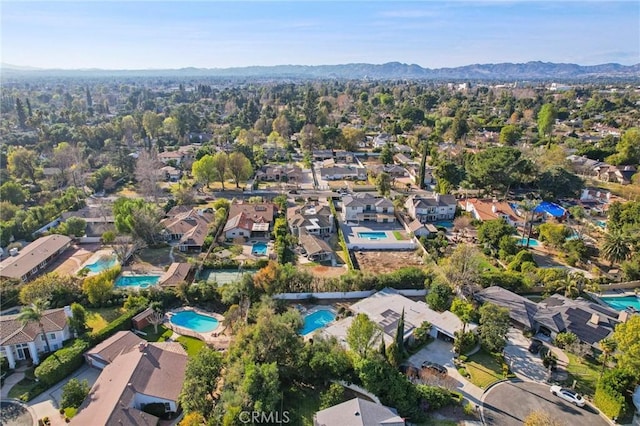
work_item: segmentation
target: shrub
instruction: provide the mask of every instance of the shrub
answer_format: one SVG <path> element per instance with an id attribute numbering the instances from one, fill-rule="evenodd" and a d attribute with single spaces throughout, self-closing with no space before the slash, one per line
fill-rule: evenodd
<path id="1" fill-rule="evenodd" d="M 70 380 L 63 386 L 62 391 L 61 406 L 67 408 L 75 408 L 79 407 L 90 391 L 90 387 L 87 380 L 80 381 L 75 378 Z M 66 415 L 69 417 L 74 417 Z"/>
<path id="2" fill-rule="evenodd" d="M 577 337 L 574 333 L 570 332 L 561 332 L 563 333 L 558 333 L 555 339 L 555 344 L 560 348 L 564 348 L 568 347 L 572 345 L 578 341 Z"/>
<path id="3" fill-rule="evenodd" d="M 68 407 L 64 409 L 64 412 L 65 420 L 73 418 L 76 414 L 77 412 L 77 408 L 73 407 Z"/>
<path id="4" fill-rule="evenodd" d="M 475 410 L 475 406 L 474 405 L 470 403 L 466 403 L 463 407 L 463 411 L 465 415 L 470 416 L 474 416 L 476 412 Z"/>
<path id="5" fill-rule="evenodd" d="M 73 372 L 81 366 L 84 361 L 83 354 L 90 346 L 87 341 L 80 339 L 76 339 L 73 345 L 63 348 L 55 352 L 41 363 L 35 370 L 35 376 L 43 383 L 50 386 L 58 382 Z"/>
<path id="6" fill-rule="evenodd" d="M 618 418 L 624 414 L 626 410 L 626 403 L 624 395 L 610 391 L 602 386 L 597 386 L 594 398 L 594 403 L 598 409 L 600 409 L 604 414 L 610 418 Z"/>
<path id="7" fill-rule="evenodd" d="M 450 392 L 443 388 L 433 386 L 419 385 L 418 384 L 417 389 L 421 398 L 425 400 L 429 405 L 429 410 L 436 410 L 452 403 L 453 399 Z"/>
<path id="8" fill-rule="evenodd" d="M 456 332 L 455 333 L 454 350 L 461 355 L 470 351 L 477 345 L 478 341 L 478 336 L 474 332 L 470 331 L 464 332 L 463 334 L 461 330 Z"/>
<path id="9" fill-rule="evenodd" d="M 91 333 L 89 337 L 92 344 L 96 344 L 101 342 L 114 334 L 119 331 L 131 329 L 132 325 L 131 319 L 141 311 L 140 307 L 139 309 L 128 311 L 123 314 L 107 325 L 106 327 L 95 333 Z"/>
<path id="10" fill-rule="evenodd" d="M 458 368 L 458 373 L 464 377 L 469 377 L 470 375 L 466 369 L 461 367 L 462 368 Z"/>
<path id="11" fill-rule="evenodd" d="M 46 391 L 49 387 L 48 385 L 42 382 L 39 382 L 33 387 L 28 391 L 19 396 L 18 399 L 24 402 L 27 402 Z"/>

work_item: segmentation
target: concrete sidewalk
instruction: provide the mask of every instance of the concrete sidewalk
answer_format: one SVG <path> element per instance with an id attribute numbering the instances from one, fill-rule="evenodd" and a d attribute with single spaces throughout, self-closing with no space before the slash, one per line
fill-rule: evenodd
<path id="1" fill-rule="evenodd" d="M 25 366 L 23 367 L 18 367 L 10 376 L 6 378 L 0 390 L 0 399 L 7 399 L 9 398 L 8 394 L 12 387 L 19 382 L 25 377 L 25 371 L 29 368 Z"/>

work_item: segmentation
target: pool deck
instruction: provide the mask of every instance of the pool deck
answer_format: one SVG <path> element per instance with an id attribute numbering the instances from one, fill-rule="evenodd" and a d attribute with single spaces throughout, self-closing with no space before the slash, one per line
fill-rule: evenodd
<path id="1" fill-rule="evenodd" d="M 164 325 L 174 331 L 175 334 L 193 337 L 199 339 L 219 350 L 227 350 L 231 342 L 231 338 L 226 327 L 222 324 L 224 320 L 224 316 L 218 313 L 206 311 L 192 307 L 181 307 L 166 313 L 165 318 Z M 173 324 L 170 320 L 174 313 L 190 311 L 205 316 L 212 317 L 219 321 L 219 325 L 213 332 L 200 333 L 190 329 Z"/>
<path id="2" fill-rule="evenodd" d="M 115 252 L 111 249 L 100 249 L 92 255 L 76 270 L 74 274 L 77 274 L 81 270 L 87 265 L 97 262 L 100 258 L 105 257 L 110 257 L 115 256 Z M 86 276 L 90 276 L 98 274 L 100 272 L 89 272 Z"/>
<path id="3" fill-rule="evenodd" d="M 358 224 L 348 224 L 341 221 L 340 226 L 346 241 L 347 247 L 351 250 L 412 250 L 416 248 L 416 244 L 414 239 L 398 240 L 393 233 L 394 231 L 405 232 L 404 228 L 397 222 L 391 223 L 362 222 Z M 369 232 L 385 232 L 387 238 L 374 240 L 366 238 L 361 238 L 359 234 Z"/>
<path id="4" fill-rule="evenodd" d="M 321 310 L 326 310 L 330 311 L 337 316 L 337 310 L 335 306 L 331 305 L 316 305 L 306 308 L 301 305 L 295 305 L 296 309 L 298 309 L 303 317 L 303 318 Z M 335 319 L 326 325 L 318 328 L 306 334 L 302 335 L 304 341 L 311 339 L 315 335 L 336 322 L 336 319 Z"/>

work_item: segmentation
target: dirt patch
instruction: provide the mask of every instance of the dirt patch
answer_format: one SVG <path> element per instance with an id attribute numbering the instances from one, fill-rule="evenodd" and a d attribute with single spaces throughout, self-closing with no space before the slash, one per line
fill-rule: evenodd
<path id="1" fill-rule="evenodd" d="M 361 271 L 377 273 L 386 273 L 394 271 L 401 267 L 416 266 L 424 266 L 423 258 L 414 251 L 359 251 L 354 254 Z"/>
<path id="2" fill-rule="evenodd" d="M 86 246 L 73 246 L 66 250 L 63 254 L 59 256 L 51 266 L 49 271 L 57 273 L 59 275 L 73 275 L 82 265 L 86 261 L 90 258 L 99 247 L 99 245 L 88 245 Z"/>
<path id="3" fill-rule="evenodd" d="M 303 268 L 313 274 L 314 276 L 324 278 L 329 278 L 338 277 L 344 274 L 348 271 L 346 266 L 337 266 L 335 267 L 319 265 L 312 266 L 303 266 Z"/>

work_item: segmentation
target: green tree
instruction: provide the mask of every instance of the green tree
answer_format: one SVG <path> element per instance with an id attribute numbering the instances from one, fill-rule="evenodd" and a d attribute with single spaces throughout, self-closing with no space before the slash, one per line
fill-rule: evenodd
<path id="1" fill-rule="evenodd" d="M 426 301 L 430 308 L 437 311 L 441 312 L 449 309 L 451 305 L 451 299 L 453 295 L 453 290 L 449 285 L 442 283 L 434 283 L 430 288 L 428 293 L 426 297 Z"/>
<path id="2" fill-rule="evenodd" d="M 388 142 L 382 149 L 380 156 L 380 161 L 384 164 L 392 164 L 393 162 L 393 151 L 391 146 Z"/>
<path id="3" fill-rule="evenodd" d="M 79 296 L 79 284 L 76 278 L 70 275 L 59 275 L 56 273 L 49 273 L 38 276 L 36 279 L 22 285 L 20 289 L 20 303 L 27 305 L 34 303 L 39 299 L 47 301 L 54 307 L 61 307 L 69 304 Z"/>
<path id="4" fill-rule="evenodd" d="M 21 99 L 20 98 L 16 98 L 15 105 L 16 112 L 18 120 L 18 125 L 21 129 L 25 129 L 26 127 L 27 117 L 24 106 Z"/>
<path id="5" fill-rule="evenodd" d="M 180 404 L 186 413 L 198 412 L 208 417 L 213 408 L 213 394 L 217 387 L 220 379 L 220 375 L 223 364 L 222 356 L 218 351 L 208 348 L 203 348 L 198 354 L 188 360 L 181 392 L 179 396 Z"/>
<path id="6" fill-rule="evenodd" d="M 518 126 L 509 124 L 502 127 L 499 137 L 499 142 L 504 145 L 512 145 L 516 144 L 519 140 L 521 136 L 520 130 Z"/>
<path id="7" fill-rule="evenodd" d="M 633 315 L 626 322 L 617 324 L 612 338 L 617 343 L 617 351 L 615 356 L 618 362 L 618 366 L 634 373 L 636 379 L 640 379 L 640 315 Z"/>
<path id="8" fill-rule="evenodd" d="M 10 173 L 17 178 L 28 178 L 34 186 L 37 184 L 36 176 L 38 172 L 37 165 L 38 164 L 36 154 L 34 151 L 21 147 L 10 150 L 7 159 L 7 166 Z"/>
<path id="9" fill-rule="evenodd" d="M 88 299 L 91 304 L 99 306 L 103 304 L 111 296 L 115 279 L 119 274 L 121 270 L 119 266 L 117 266 L 101 273 L 84 279 L 82 288 Z"/>
<path id="10" fill-rule="evenodd" d="M 344 401 L 344 387 L 341 385 L 336 383 L 332 383 L 327 390 L 323 392 L 320 396 L 320 410 L 328 408 L 338 404 Z"/>
<path id="11" fill-rule="evenodd" d="M 566 238 L 570 236 L 570 232 L 569 228 L 562 224 L 545 223 L 539 226 L 539 232 L 540 240 L 548 244 L 553 247 L 557 248 L 561 248 L 565 242 Z"/>
<path id="12" fill-rule="evenodd" d="M 82 335 L 86 331 L 87 327 L 87 312 L 83 306 L 78 303 L 73 303 L 70 307 L 72 316 L 68 319 L 70 328 L 77 335 Z"/>
<path id="13" fill-rule="evenodd" d="M 48 353 L 51 349 L 47 335 L 45 331 L 42 319 L 48 307 L 48 302 L 42 299 L 38 299 L 28 307 L 23 308 L 18 317 L 18 321 L 24 326 L 25 326 L 31 323 L 37 323 L 41 334 L 44 338 L 45 342 L 45 349 Z"/>
<path id="14" fill-rule="evenodd" d="M 123 197 L 116 200 L 113 205 L 113 210 L 115 225 L 118 232 L 129 234 L 134 237 L 139 239 L 150 245 L 154 245 L 161 240 L 160 234 L 163 228 L 160 222 L 164 214 L 155 203 L 147 202 L 140 198 L 132 199 Z"/>
<path id="15" fill-rule="evenodd" d="M 238 152 L 234 152 L 228 156 L 228 164 L 229 172 L 234 179 L 237 188 L 239 188 L 239 183 L 249 178 L 253 174 L 253 169 L 249 160 L 243 153 Z"/>
<path id="16" fill-rule="evenodd" d="M 606 234 L 602 246 L 602 253 L 604 258 L 608 260 L 612 264 L 621 262 L 625 260 L 630 256 L 631 252 L 628 235 L 617 229 L 613 229 Z"/>
<path id="17" fill-rule="evenodd" d="M 493 248 L 498 248 L 501 240 L 504 236 L 509 237 L 515 233 L 516 229 L 510 225 L 503 219 L 484 221 L 478 228 L 478 239 L 481 244 L 490 244 Z"/>
<path id="18" fill-rule="evenodd" d="M 61 404 L 61 408 L 78 408 L 89 394 L 90 388 L 88 381 L 85 379 L 81 381 L 76 378 L 72 378 L 62 387 Z"/>
<path id="19" fill-rule="evenodd" d="M 541 197 L 546 200 L 556 200 L 560 198 L 577 198 L 584 187 L 584 181 L 575 174 L 568 171 L 563 167 L 556 166 L 544 171 L 537 179 L 535 183 L 539 189 Z"/>
<path id="20" fill-rule="evenodd" d="M 483 256 L 474 245 L 459 245 L 448 258 L 443 260 L 441 268 L 444 276 L 451 287 L 456 289 L 457 293 L 465 297 L 472 297 L 476 290 L 480 279 L 481 267 L 483 260 Z"/>
<path id="21" fill-rule="evenodd" d="M 221 183 L 223 192 L 225 190 L 224 186 L 224 182 L 226 178 L 227 174 L 229 170 L 229 159 L 228 155 L 224 152 L 217 152 L 213 157 L 212 162 L 215 178 Z"/>
<path id="22" fill-rule="evenodd" d="M 205 155 L 194 162 L 192 166 L 192 173 L 196 180 L 201 183 L 205 184 L 208 189 L 210 184 L 216 179 L 217 173 L 214 164 L 213 155 Z"/>
<path id="23" fill-rule="evenodd" d="M 473 320 L 475 309 L 472 303 L 457 298 L 452 301 L 450 311 L 453 313 L 461 320 L 463 324 L 463 328 L 462 332 L 465 333 L 467 324 Z"/>
<path id="24" fill-rule="evenodd" d="M 525 181 L 532 173 L 531 163 L 526 159 L 522 157 L 522 153 L 518 149 L 511 147 L 492 147 L 481 151 L 471 157 L 466 163 L 467 179 L 478 188 L 483 188 L 487 190 L 500 190 L 507 193 L 514 183 Z"/>
<path id="25" fill-rule="evenodd" d="M 480 339 L 484 347 L 489 351 L 493 353 L 498 353 L 502 351 L 506 345 L 506 338 L 510 325 L 509 310 L 490 303 L 485 303 L 480 309 Z"/>
<path id="26" fill-rule="evenodd" d="M 554 124 L 557 116 L 557 112 L 553 104 L 544 104 L 538 113 L 538 131 L 541 138 L 549 137 L 549 143 L 551 140 L 551 136 Z"/>
<path id="27" fill-rule="evenodd" d="M 634 127 L 626 130 L 622 136 L 616 147 L 616 153 L 606 159 L 607 162 L 616 165 L 637 165 L 640 161 L 640 127 Z"/>
<path id="28" fill-rule="evenodd" d="M 0 200 L 7 201 L 17 206 L 22 205 L 25 201 L 28 195 L 28 193 L 24 190 L 22 186 L 12 181 L 7 181 L 0 186 Z"/>
<path id="29" fill-rule="evenodd" d="M 148 136 L 152 139 L 156 138 L 160 129 L 162 128 L 163 120 L 161 116 L 156 113 L 152 111 L 145 111 L 143 115 L 142 120 L 143 127 Z"/>
<path id="30" fill-rule="evenodd" d="M 381 172 L 376 179 L 376 186 L 378 191 L 381 195 L 385 196 L 389 194 L 391 189 L 391 176 L 385 172 Z"/>
<path id="31" fill-rule="evenodd" d="M 354 319 L 351 325 L 347 331 L 347 335 L 346 339 L 350 349 L 361 357 L 366 358 L 370 351 L 376 344 L 381 335 L 381 331 L 375 323 L 369 319 L 367 315 L 363 313 L 359 313 Z"/>
<path id="32" fill-rule="evenodd" d="M 600 374 L 601 378 L 603 374 L 607 365 L 607 363 L 611 355 L 613 355 L 617 348 L 617 344 L 616 340 L 612 337 L 608 337 L 601 340 L 598 344 L 602 352 L 602 366 Z"/>
<path id="33" fill-rule="evenodd" d="M 79 237 L 81 237 L 85 235 L 87 223 L 84 219 L 77 217 L 71 217 L 64 222 L 64 223 L 60 225 L 60 232 L 65 235 Z"/>

